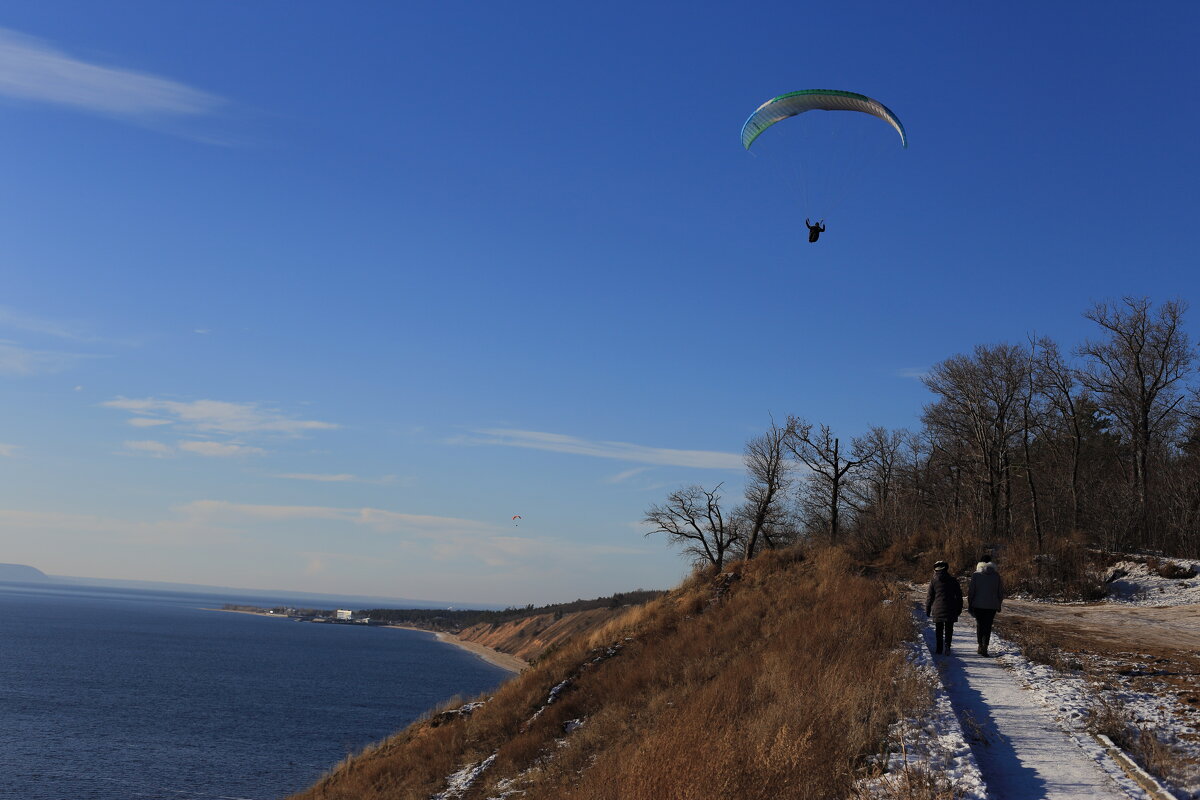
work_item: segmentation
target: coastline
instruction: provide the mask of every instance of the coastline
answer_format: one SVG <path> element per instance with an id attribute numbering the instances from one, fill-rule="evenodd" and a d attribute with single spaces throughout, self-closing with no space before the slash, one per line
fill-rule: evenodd
<path id="1" fill-rule="evenodd" d="M 453 634 L 442 632 L 436 632 L 421 628 L 399 625 L 386 625 L 385 627 L 417 631 L 434 635 L 439 641 L 450 644 L 470 652 L 488 663 L 516 674 L 529 667 L 529 663 L 519 658 L 477 643 L 462 639 Z"/>
<path id="2" fill-rule="evenodd" d="M 239 609 L 222 608 L 202 607 L 201 610 L 217 611 L 221 612 L 247 614 L 262 617 L 278 619 L 289 619 L 288 615 L 280 614 L 269 614 L 264 612 Z"/>
<path id="3" fill-rule="evenodd" d="M 418 631 L 434 635 L 439 641 L 456 646 L 475 655 L 488 663 L 517 675 L 530 666 L 528 662 L 515 656 L 504 653 L 487 646 L 459 638 L 455 634 L 431 631 L 427 629 L 401 625 L 383 625 L 379 627 Z M 282 619 L 290 619 L 285 615 L 278 615 L 240 609 L 206 608 L 202 610 L 220 611 L 230 613 L 250 614 L 255 616 Z"/>

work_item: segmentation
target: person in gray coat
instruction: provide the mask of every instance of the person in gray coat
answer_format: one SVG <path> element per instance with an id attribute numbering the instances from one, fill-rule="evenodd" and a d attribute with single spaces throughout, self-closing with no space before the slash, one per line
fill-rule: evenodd
<path id="1" fill-rule="evenodd" d="M 1004 593 L 1003 581 L 989 556 L 985 555 L 970 578 L 968 592 L 968 611 L 977 621 L 978 655 L 988 656 L 988 648 L 995 615 L 1001 610 Z"/>
<path id="2" fill-rule="evenodd" d="M 950 653 L 950 649 L 954 623 L 961 614 L 963 606 L 963 595 L 957 579 L 949 574 L 947 562 L 938 560 L 934 565 L 934 575 L 928 590 L 925 612 L 935 623 L 935 654 Z"/>

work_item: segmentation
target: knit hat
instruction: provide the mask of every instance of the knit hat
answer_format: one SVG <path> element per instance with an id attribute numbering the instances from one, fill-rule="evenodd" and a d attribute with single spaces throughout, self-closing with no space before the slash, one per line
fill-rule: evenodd
<path id="1" fill-rule="evenodd" d="M 938 560 L 933 566 L 935 571 L 943 571 L 948 569 L 948 563 L 942 560 Z"/>

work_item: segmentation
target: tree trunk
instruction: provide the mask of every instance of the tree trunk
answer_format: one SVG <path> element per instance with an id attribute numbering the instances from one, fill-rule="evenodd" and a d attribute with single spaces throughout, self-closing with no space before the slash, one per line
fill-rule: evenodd
<path id="1" fill-rule="evenodd" d="M 831 498 L 830 505 L 830 542 L 835 543 L 838 537 L 840 486 L 842 474 L 838 471 L 839 459 L 839 438 L 833 438 L 833 464 L 834 476 L 830 494 Z"/>

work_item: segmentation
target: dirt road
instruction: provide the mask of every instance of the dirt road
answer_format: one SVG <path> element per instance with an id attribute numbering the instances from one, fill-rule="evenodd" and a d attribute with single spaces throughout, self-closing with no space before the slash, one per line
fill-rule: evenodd
<path id="1" fill-rule="evenodd" d="M 1088 605 L 1058 605 L 1011 599 L 1005 601 L 1001 615 L 1027 619 L 1089 640 L 1096 644 L 1122 649 L 1160 649 L 1200 652 L 1200 605 L 1162 607 L 1132 606 L 1114 604 Z"/>

